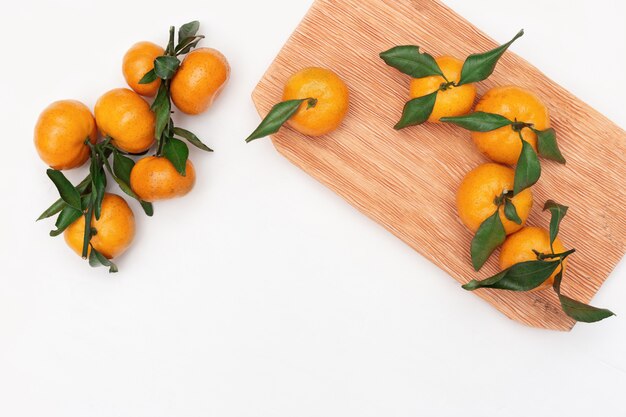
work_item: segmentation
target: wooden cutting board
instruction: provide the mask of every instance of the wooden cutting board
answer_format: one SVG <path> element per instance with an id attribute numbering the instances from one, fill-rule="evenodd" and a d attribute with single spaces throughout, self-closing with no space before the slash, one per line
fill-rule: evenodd
<path id="1" fill-rule="evenodd" d="M 280 101 L 284 84 L 290 75 L 306 66 L 324 66 L 337 72 L 350 87 L 351 109 L 341 128 L 328 136 L 312 139 L 284 127 L 272 139 L 277 150 L 296 165 L 344 198 L 360 211 L 379 223 L 461 283 L 497 273 L 497 252 L 479 273 L 474 272 L 469 259 L 469 247 L 472 235 L 458 220 L 455 207 L 455 191 L 466 173 L 486 160 L 473 145 L 468 132 L 456 127 L 428 124 L 399 131 L 392 129 L 407 98 L 409 78 L 384 64 L 377 54 L 397 44 L 415 44 L 435 56 L 446 54 L 462 59 L 472 52 L 488 50 L 509 39 L 493 40 L 446 6 L 434 0 L 317 0 L 267 71 L 253 93 L 253 99 L 260 114 L 265 116 L 272 105 Z M 479 96 L 496 85 L 515 84 L 534 91 L 549 107 L 553 127 L 557 130 L 561 148 L 568 161 L 566 167 L 543 159 L 543 176 L 533 190 L 536 201 L 528 224 L 548 227 L 549 215 L 540 210 L 548 197 L 571 207 L 559 234 L 565 245 L 578 250 L 570 259 L 563 287 L 564 293 L 588 303 L 625 253 L 626 221 L 622 205 L 626 198 L 626 132 L 544 75 L 536 68 L 511 52 L 506 52 L 491 79 L 478 85 Z M 562 312 L 556 296 L 551 289 L 530 294 L 482 289 L 474 292 L 510 318 L 531 326 L 569 331 L 575 323 Z M 529 32 L 519 42 L 541 43 Z M 519 28 L 510 28 L 512 36 Z M 422 278 L 416 268 L 416 278 Z"/>

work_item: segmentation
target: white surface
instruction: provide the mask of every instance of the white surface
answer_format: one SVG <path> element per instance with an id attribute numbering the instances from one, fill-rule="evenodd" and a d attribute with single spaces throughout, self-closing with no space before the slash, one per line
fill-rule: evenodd
<path id="1" fill-rule="evenodd" d="M 131 2 L 111 1 L 97 5 L 76 0 L 56 2 L 19 1 L 2 11 L 0 29 L 6 54 L 0 67 L 2 139 L 0 158 L 0 265 L 0 416 L 92 417 L 229 416 L 606 416 L 626 416 L 626 305 L 626 268 L 623 261 L 593 302 L 613 309 L 619 316 L 595 325 L 578 324 L 570 334 L 527 328 L 509 320 L 480 299 L 461 290 L 457 283 L 373 222 L 279 156 L 267 139 L 246 146 L 243 140 L 259 121 L 249 96 L 252 89 L 310 5 L 311 0 Z M 39 113 L 49 102 L 64 98 L 77 98 L 92 107 L 101 93 L 124 84 L 120 69 L 121 56 L 132 43 L 143 39 L 165 43 L 168 26 L 198 18 L 207 44 L 223 51 L 233 66 L 232 80 L 213 109 L 203 116 L 179 119 L 180 124 L 198 133 L 217 151 L 211 155 L 192 153 L 199 177 L 195 191 L 185 199 L 158 204 L 153 219 L 141 215 L 137 205 L 138 233 L 134 246 L 118 262 L 121 272 L 115 276 L 90 268 L 68 249 L 61 238 L 48 238 L 53 221 L 33 222 L 41 210 L 57 197 L 32 144 L 32 128 Z M 624 128 L 626 124 L 624 105 L 626 54 L 625 3 L 620 1 L 538 0 L 520 2 L 447 0 L 448 4 L 496 39 L 506 40 L 522 26 L 527 34 L 511 48 Z"/>

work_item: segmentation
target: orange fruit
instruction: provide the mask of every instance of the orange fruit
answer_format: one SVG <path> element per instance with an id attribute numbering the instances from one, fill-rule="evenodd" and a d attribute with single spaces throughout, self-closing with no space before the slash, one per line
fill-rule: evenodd
<path id="1" fill-rule="evenodd" d="M 88 137 L 91 143 L 95 144 L 97 139 L 97 132 L 95 120 L 87 106 L 75 100 L 62 100 L 50 104 L 40 115 L 35 127 L 34 138 L 35 146 L 42 160 L 52 168 L 61 170 L 74 168 L 83 165 L 89 157 L 90 149 L 85 142 Z"/>
<path id="2" fill-rule="evenodd" d="M 219 95 L 229 78 L 230 74 L 230 66 L 225 56 L 215 49 L 207 48 L 198 48 L 187 55 L 171 81 L 170 90 L 172 100 L 178 109 L 187 114 L 196 115 L 206 111 L 212 104 L 215 98 Z"/>
<path id="3" fill-rule="evenodd" d="M 132 90 L 124 88 L 112 89 L 100 97 L 95 106 L 95 112 L 96 122 L 103 135 L 111 137 L 113 145 L 123 151 L 131 153 L 141 153 L 148 150 L 154 144 L 155 126 L 155 116 L 147 102 L 140 96 Z"/>
<path id="4" fill-rule="evenodd" d="M 457 193 L 457 208 L 460 219 L 471 232 L 476 232 L 482 223 L 496 211 L 497 205 L 495 201 L 503 192 L 513 190 L 515 172 L 511 168 L 493 163 L 486 163 L 469 172 L 462 181 Z M 511 200 L 516 209 L 518 215 L 523 223 L 519 225 L 507 219 L 504 214 L 504 205 L 501 206 L 499 212 L 506 234 L 514 233 L 523 227 L 530 213 L 533 202 L 532 191 L 528 188 L 516 195 Z"/>
<path id="5" fill-rule="evenodd" d="M 476 106 L 475 111 L 479 111 L 498 114 L 508 118 L 509 120 L 533 124 L 534 128 L 538 130 L 544 130 L 550 127 L 548 110 L 536 95 L 529 91 L 516 86 L 505 86 L 491 89 L 480 99 Z M 522 144 L 518 132 L 513 130 L 511 126 L 505 126 L 493 131 L 487 132 L 472 132 L 472 139 L 482 153 L 494 161 L 509 165 L 517 164 L 522 148 Z M 523 128 L 521 133 L 525 141 L 537 151 L 537 136 L 530 128 Z"/>
<path id="6" fill-rule="evenodd" d="M 438 92 L 433 110 L 427 121 L 438 123 L 440 118 L 458 116 L 466 114 L 470 111 L 476 96 L 476 89 L 474 84 L 467 84 L 460 86 L 450 86 L 447 90 Z M 447 82 L 442 76 L 430 76 L 411 80 L 410 87 L 410 99 L 421 97 L 432 93 L 438 90 L 442 84 Z M 458 82 L 460 79 L 463 62 L 451 56 L 443 56 L 435 59 L 441 70 L 446 77 L 450 81 Z"/>
<path id="7" fill-rule="evenodd" d="M 140 95 L 151 97 L 155 96 L 160 85 L 160 78 L 148 84 L 139 84 L 139 81 L 150 71 L 154 68 L 154 60 L 158 57 L 163 55 L 165 51 L 162 47 L 151 42 L 143 41 L 135 44 L 127 51 L 123 58 L 122 69 L 124 77 L 130 88 Z"/>
<path id="8" fill-rule="evenodd" d="M 194 185 L 196 176 L 194 166 L 188 158 L 186 165 L 186 175 L 182 176 L 168 159 L 164 157 L 150 156 L 141 159 L 136 163 L 131 172 L 130 179 L 130 185 L 133 190 L 142 200 L 150 202 L 181 197 L 190 192 Z"/>
<path id="9" fill-rule="evenodd" d="M 123 198 L 115 194 L 106 193 L 103 198 L 100 219 L 96 221 L 95 216 L 92 218 L 91 227 L 95 230 L 96 234 L 91 237 L 91 244 L 96 250 L 109 259 L 114 258 L 120 255 L 129 247 L 133 240 L 135 233 L 135 222 L 134 215 L 131 209 Z M 66 229 L 64 233 L 65 242 L 80 256 L 82 254 L 85 223 L 85 216 L 81 216 Z"/>
<path id="10" fill-rule="evenodd" d="M 499 259 L 500 267 L 504 269 L 521 262 L 537 260 L 537 255 L 532 251 L 534 250 L 544 254 L 551 254 L 549 231 L 535 227 L 525 227 L 508 237 L 502 246 Z M 534 291 L 543 289 L 551 286 L 554 281 L 554 276 L 559 272 L 560 268 L 557 269 L 543 284 L 532 290 Z M 553 243 L 554 253 L 564 253 L 566 250 L 558 236 Z M 563 261 L 563 273 L 565 271 L 567 260 Z"/>
<path id="11" fill-rule="evenodd" d="M 285 86 L 283 94 L 283 101 L 298 99 L 313 98 L 318 101 L 314 107 L 309 108 L 306 100 L 288 122 L 291 127 L 304 134 L 311 136 L 318 136 L 326 134 L 334 130 L 340 125 L 348 110 L 349 102 L 349 92 L 345 83 L 332 71 L 324 68 L 310 67 L 302 70 L 291 76 Z"/>

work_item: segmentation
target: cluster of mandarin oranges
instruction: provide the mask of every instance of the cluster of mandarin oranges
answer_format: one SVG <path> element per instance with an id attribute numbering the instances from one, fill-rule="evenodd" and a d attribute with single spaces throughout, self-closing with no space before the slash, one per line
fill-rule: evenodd
<path id="1" fill-rule="evenodd" d="M 50 167 L 48 173 L 62 197 L 41 215 L 40 219 L 59 214 L 56 223 L 57 229 L 50 233 L 55 236 L 63 232 L 67 244 L 77 253 L 89 259 L 92 265 L 106 265 L 114 272 L 117 268 L 109 261 L 125 251 L 133 241 L 135 230 L 134 213 L 122 196 L 106 192 L 107 172 L 127 195 L 138 200 L 148 215 L 152 214 L 152 202 L 184 196 L 193 188 L 196 178 L 194 167 L 188 156 L 188 147 L 179 137 L 204 150 L 211 150 L 188 130 L 174 126 L 171 103 L 184 114 L 197 115 L 207 110 L 229 79 L 230 67 L 225 57 L 218 50 L 207 48 L 194 48 L 203 37 L 196 34 L 199 22 L 191 22 L 179 28 L 178 43 L 174 44 L 174 28 L 170 28 L 170 40 L 166 48 L 147 41 L 135 43 L 123 56 L 122 72 L 129 88 L 116 88 L 105 93 L 97 100 L 93 114 L 87 106 L 76 100 L 63 100 L 52 103 L 41 113 L 35 127 L 34 142 L 41 159 Z M 89 174 L 81 184 L 73 186 L 61 172 L 83 166 L 89 160 Z"/>

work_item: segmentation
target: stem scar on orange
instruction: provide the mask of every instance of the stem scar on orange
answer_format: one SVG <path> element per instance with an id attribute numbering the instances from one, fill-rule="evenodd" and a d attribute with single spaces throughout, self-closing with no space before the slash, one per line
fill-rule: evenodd
<path id="1" fill-rule="evenodd" d="M 75 168 L 85 164 L 91 151 L 86 143 L 87 138 L 94 145 L 97 140 L 97 132 L 96 123 L 90 109 L 80 102 L 73 100 L 61 100 L 51 104 L 41 113 L 35 126 L 34 137 L 35 146 L 39 155 L 44 162 L 52 168 L 62 170 Z"/>
<path id="2" fill-rule="evenodd" d="M 458 214 L 464 225 L 473 232 L 477 231 L 482 223 L 489 217 L 493 215 L 498 207 L 497 199 L 505 193 L 513 190 L 515 173 L 512 169 L 495 163 L 487 163 L 477 167 L 466 175 L 459 186 L 456 199 Z M 515 232 L 523 227 L 530 213 L 533 202 L 533 197 L 530 189 L 526 189 L 510 199 L 517 213 L 521 221 L 520 225 L 506 218 L 504 205 L 499 206 L 499 215 L 507 235 Z"/>
<path id="3" fill-rule="evenodd" d="M 551 249 L 550 242 L 550 236 L 547 230 L 536 227 L 525 227 L 515 233 L 508 236 L 501 249 L 499 260 L 500 266 L 503 270 L 521 262 L 537 260 L 537 255 L 535 251 L 542 254 L 551 254 L 553 249 L 555 254 L 562 253 L 566 251 L 560 239 L 556 236 Z M 561 268 L 556 269 L 543 284 L 530 291 L 536 291 L 550 287 L 554 283 L 554 278 Z M 563 260 L 563 274 L 565 271 L 567 260 Z"/>
<path id="4" fill-rule="evenodd" d="M 550 127 L 549 116 L 547 108 L 535 94 L 523 88 L 511 85 L 493 88 L 486 93 L 479 101 L 476 106 L 475 111 L 502 115 L 511 121 L 531 124 L 535 130 L 541 131 Z M 480 151 L 495 162 L 511 165 L 517 164 L 522 148 L 522 143 L 520 139 L 520 133 L 523 139 L 527 142 L 537 151 L 537 134 L 531 129 L 523 129 L 519 132 L 514 130 L 511 126 L 505 126 L 489 132 L 472 132 L 471 135 L 474 142 Z"/>
<path id="5" fill-rule="evenodd" d="M 96 122 L 103 135 L 111 137 L 112 144 L 122 151 L 133 153 L 141 153 L 147 151 L 153 144 L 155 140 L 155 116 L 147 102 L 140 96 L 132 90 L 124 88 L 117 88 L 109 91 L 100 97 L 95 106 L 95 112 Z"/>
<path id="6" fill-rule="evenodd" d="M 143 41 L 135 44 L 127 51 L 123 58 L 122 71 L 125 79 L 130 88 L 142 96 L 155 97 L 160 84 L 160 78 L 146 84 L 139 84 L 139 81 L 150 71 L 154 68 L 154 60 L 165 53 L 164 49 L 160 46 L 151 42 Z"/>
<path id="7" fill-rule="evenodd" d="M 102 203 L 100 217 L 97 221 L 94 214 L 90 223 L 94 233 L 90 243 L 94 248 L 108 259 L 114 258 L 120 255 L 129 247 L 133 240 L 135 235 L 135 222 L 134 215 L 131 209 L 123 198 L 115 194 L 105 193 Z M 81 216 L 68 227 L 64 233 L 64 237 L 67 244 L 80 256 L 82 255 L 85 226 L 85 216 Z M 89 254 L 92 248 L 89 247 Z"/>
<path id="8" fill-rule="evenodd" d="M 175 168 L 173 164 L 165 157 L 150 156 L 140 159 L 134 166 L 130 175 L 130 185 L 134 192 L 144 201 L 153 202 L 159 200 L 163 200 L 181 197 L 190 192 L 195 183 L 196 176 L 194 167 L 191 161 L 187 158 L 186 165 L 186 175 L 182 176 Z"/>
<path id="9" fill-rule="evenodd" d="M 474 103 L 476 95 L 476 88 L 474 84 L 466 84 L 458 86 L 456 84 L 460 81 L 463 62 L 451 56 L 444 56 L 434 59 L 446 78 L 438 75 L 419 78 L 412 78 L 410 85 L 410 99 L 426 96 L 432 93 L 437 92 L 436 100 L 432 112 L 428 118 L 428 121 L 438 123 L 440 118 L 464 115 L 470 111 Z M 447 86 L 442 89 L 447 83 Z"/>

